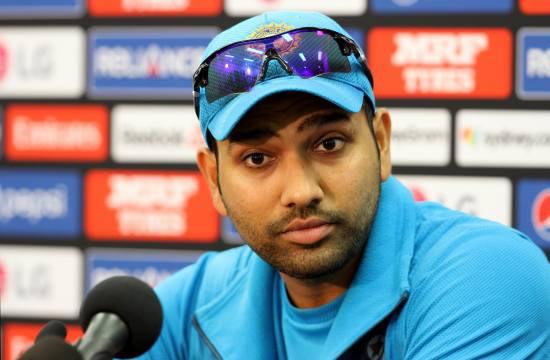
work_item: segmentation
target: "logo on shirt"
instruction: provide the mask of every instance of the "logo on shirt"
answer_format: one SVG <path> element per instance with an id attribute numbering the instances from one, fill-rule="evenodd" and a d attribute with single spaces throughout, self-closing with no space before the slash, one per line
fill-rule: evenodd
<path id="1" fill-rule="evenodd" d="M 384 354 L 384 336 L 382 335 L 377 335 L 370 339 L 366 346 L 366 351 L 367 359 L 372 360 L 380 360 L 383 358 Z"/>
<path id="2" fill-rule="evenodd" d="M 384 74 L 384 81 L 377 85 L 377 96 L 384 98 L 504 98 L 509 96 L 511 88 L 511 70 L 512 66 L 511 55 L 512 44 L 510 32 L 506 29 L 470 28 L 377 28 L 369 33 L 368 48 L 377 50 L 372 52 L 369 61 L 374 73 Z M 495 62 L 496 57 L 499 61 Z"/>

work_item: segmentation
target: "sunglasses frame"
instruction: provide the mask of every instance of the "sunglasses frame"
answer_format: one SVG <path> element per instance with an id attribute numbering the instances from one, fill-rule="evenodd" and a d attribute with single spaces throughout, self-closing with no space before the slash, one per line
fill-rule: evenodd
<path id="1" fill-rule="evenodd" d="M 321 31 L 331 36 L 337 43 L 343 55 L 347 57 L 353 54 L 362 66 L 364 72 L 373 88 L 374 86 L 372 74 L 368 66 L 366 58 L 354 40 L 335 31 L 328 29 L 309 27 L 304 27 L 262 38 L 246 40 L 230 44 L 216 51 L 206 58 L 200 65 L 195 72 L 192 79 L 193 85 L 193 102 L 195 112 L 198 118 L 200 112 L 199 105 L 200 88 L 208 86 L 208 71 L 211 61 L 221 53 L 231 48 L 269 39 L 279 37 L 290 32 L 309 31 Z M 263 81 L 270 60 L 277 60 L 279 63 L 290 76 L 293 72 L 290 67 L 279 55 L 275 49 L 271 48 L 266 51 L 262 60 L 262 66 L 257 81 Z"/>

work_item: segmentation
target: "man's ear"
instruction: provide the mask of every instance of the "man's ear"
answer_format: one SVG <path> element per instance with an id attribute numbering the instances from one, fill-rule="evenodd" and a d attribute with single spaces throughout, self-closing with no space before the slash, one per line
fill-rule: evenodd
<path id="1" fill-rule="evenodd" d="M 384 181 L 391 175 L 391 154 L 390 150 L 391 130 L 391 118 L 387 108 L 379 108 L 376 112 L 373 122 L 373 128 L 380 155 L 380 166 L 381 180 Z"/>
<path id="2" fill-rule="evenodd" d="M 207 148 L 201 148 L 197 153 L 197 164 L 209 187 L 213 202 L 213 204 L 217 211 L 223 216 L 227 216 L 227 212 L 224 204 L 222 200 L 221 194 L 218 183 L 218 173 L 217 160 L 215 154 Z"/>

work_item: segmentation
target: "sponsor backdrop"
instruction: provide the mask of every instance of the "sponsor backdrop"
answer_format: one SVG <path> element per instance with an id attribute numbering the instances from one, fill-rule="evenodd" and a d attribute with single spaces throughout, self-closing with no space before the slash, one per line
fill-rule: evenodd
<path id="1" fill-rule="evenodd" d="M 376 79 L 375 91 L 380 105 L 391 108 L 393 116 L 392 154 L 395 174 L 411 189 L 417 201 L 431 201 L 515 227 L 527 234 L 550 255 L 550 25 L 550 0 L 351 0 L 346 2 L 270 0 L 0 0 L 0 299 L 3 359 L 12 359 L 29 345 L 42 323 L 52 318 L 75 322 L 82 299 L 92 286 L 110 276 L 124 274 L 139 277 L 153 286 L 172 273 L 194 262 L 205 251 L 226 249 L 243 243 L 230 221 L 215 214 L 207 187 L 197 170 L 194 153 L 203 143 L 191 103 L 191 78 L 206 45 L 216 33 L 250 15 L 273 9 L 319 10 L 337 18 L 364 48 Z M 71 329 L 71 336 L 78 336 L 78 329 Z"/>

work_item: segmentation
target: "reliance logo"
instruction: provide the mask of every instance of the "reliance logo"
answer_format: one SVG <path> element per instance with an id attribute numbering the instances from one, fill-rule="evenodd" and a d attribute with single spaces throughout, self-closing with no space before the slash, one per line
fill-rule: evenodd
<path id="1" fill-rule="evenodd" d="M 197 64 L 197 58 L 199 58 L 204 50 L 204 48 L 183 47 L 177 48 L 161 47 L 155 44 L 152 44 L 147 46 L 134 48 L 121 46 L 113 47 L 102 46 L 97 49 L 94 55 L 94 74 L 103 77 L 110 77 L 118 79 L 126 78 L 130 79 L 147 78 L 167 78 L 174 77 L 191 78 Z"/>
<path id="2" fill-rule="evenodd" d="M 550 28 L 523 28 L 518 32 L 517 77 L 517 92 L 519 97 L 526 100 L 535 100 L 550 99 Z"/>
<path id="3" fill-rule="evenodd" d="M 154 31 L 139 28 L 127 29 L 95 29 L 90 32 L 89 63 L 89 91 L 92 96 L 99 97 L 133 97 L 190 98 L 192 91 L 192 76 L 208 43 L 217 31 L 211 28 L 190 28 L 158 29 Z"/>

